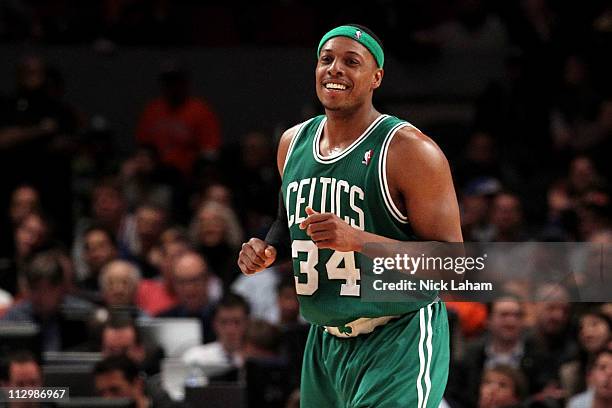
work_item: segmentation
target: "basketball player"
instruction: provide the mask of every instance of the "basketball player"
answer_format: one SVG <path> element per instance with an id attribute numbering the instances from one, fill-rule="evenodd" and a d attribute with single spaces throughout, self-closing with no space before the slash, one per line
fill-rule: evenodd
<path id="1" fill-rule="evenodd" d="M 243 245 L 238 262 L 244 274 L 257 273 L 272 264 L 289 242 L 301 312 L 312 325 L 306 347 L 301 382 L 301 401 L 303 407 L 393 407 L 438 408 L 446 385 L 449 361 L 449 337 L 445 305 L 434 294 L 425 300 L 406 302 L 364 302 L 360 297 L 361 266 L 365 243 L 395 243 L 412 240 L 462 242 L 457 201 L 447 160 L 436 144 L 412 125 L 397 118 L 379 113 L 372 104 L 373 93 L 381 84 L 383 77 L 384 53 L 380 40 L 367 28 L 355 25 L 336 27 L 324 35 L 317 50 L 316 93 L 326 113 L 287 130 L 281 138 L 278 150 L 278 167 L 283 180 L 279 215 L 265 241 L 253 238 Z"/>

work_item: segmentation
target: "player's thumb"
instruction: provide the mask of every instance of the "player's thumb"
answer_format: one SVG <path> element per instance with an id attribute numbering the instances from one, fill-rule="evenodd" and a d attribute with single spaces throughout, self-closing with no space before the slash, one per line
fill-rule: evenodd
<path id="1" fill-rule="evenodd" d="M 306 209 L 305 210 L 308 216 L 313 215 L 318 213 L 310 207 L 306 207 Z"/>
<path id="2" fill-rule="evenodd" d="M 269 245 L 265 248 L 264 253 L 265 257 L 266 255 L 266 261 L 271 261 L 273 262 L 275 260 L 277 253 L 276 249 L 273 246 Z"/>

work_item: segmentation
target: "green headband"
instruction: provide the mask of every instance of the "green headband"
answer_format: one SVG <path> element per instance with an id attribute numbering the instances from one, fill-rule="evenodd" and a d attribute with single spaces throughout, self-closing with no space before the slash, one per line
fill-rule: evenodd
<path id="1" fill-rule="evenodd" d="M 317 53 L 317 58 L 319 57 L 321 49 L 328 40 L 332 38 L 341 36 L 351 38 L 366 47 L 373 56 L 379 68 L 383 68 L 384 62 L 384 53 L 380 44 L 370 35 L 359 28 L 346 25 L 348 26 L 339 26 L 326 33 L 322 38 L 318 46 Z"/>

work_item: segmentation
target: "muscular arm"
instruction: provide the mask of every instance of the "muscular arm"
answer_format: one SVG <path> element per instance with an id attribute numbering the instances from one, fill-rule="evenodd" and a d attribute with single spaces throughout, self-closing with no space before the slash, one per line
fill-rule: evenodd
<path id="1" fill-rule="evenodd" d="M 437 145 L 429 138 L 414 128 L 404 127 L 397 132 L 390 145 L 387 160 L 387 175 L 390 192 L 394 202 L 401 212 L 407 215 L 411 227 L 421 241 L 463 242 L 460 224 L 460 220 L 458 204 L 448 161 Z M 371 240 L 375 237 L 368 236 L 369 242 L 377 242 Z"/>

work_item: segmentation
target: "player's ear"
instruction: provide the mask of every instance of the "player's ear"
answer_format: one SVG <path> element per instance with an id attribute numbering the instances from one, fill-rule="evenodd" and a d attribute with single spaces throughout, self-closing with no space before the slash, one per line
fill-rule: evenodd
<path id="1" fill-rule="evenodd" d="M 384 74 L 384 70 L 382 68 L 378 68 L 374 74 L 372 84 L 372 89 L 377 89 L 381 85 Z"/>

